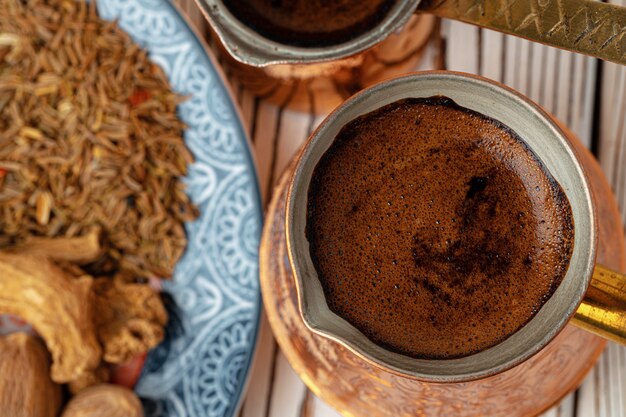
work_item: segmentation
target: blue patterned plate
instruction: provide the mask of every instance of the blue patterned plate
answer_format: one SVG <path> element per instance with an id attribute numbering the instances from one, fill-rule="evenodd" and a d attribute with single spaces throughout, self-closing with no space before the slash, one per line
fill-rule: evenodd
<path id="1" fill-rule="evenodd" d="M 261 304 L 258 283 L 258 265 L 257 254 L 262 218 L 262 210 L 254 165 L 244 130 L 223 78 L 209 52 L 173 5 L 168 0 L 100 0 L 97 6 L 103 19 L 117 19 L 121 27 L 137 42 L 148 50 L 152 60 L 162 67 L 175 91 L 191 98 L 179 106 L 179 115 L 188 127 L 184 135 L 186 143 L 196 158 L 186 179 L 190 196 L 201 212 L 199 219 L 186 227 L 189 239 L 188 249 L 176 267 L 173 281 L 164 285 L 170 317 L 165 341 L 149 354 L 142 374 L 135 389 L 144 401 L 146 416 L 191 417 L 213 417 L 232 416 L 236 412 L 250 366 L 256 340 Z"/>

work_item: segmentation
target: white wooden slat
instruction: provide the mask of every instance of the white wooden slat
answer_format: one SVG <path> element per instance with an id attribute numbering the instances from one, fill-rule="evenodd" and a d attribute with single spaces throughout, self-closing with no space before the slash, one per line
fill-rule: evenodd
<path id="1" fill-rule="evenodd" d="M 626 350 L 621 346 L 611 343 L 609 343 L 598 364 L 583 384 L 579 392 L 578 412 L 578 416 L 583 417 L 622 417 L 626 416 L 626 406 L 625 402 L 626 396 Z"/>
<path id="2" fill-rule="evenodd" d="M 540 416 L 542 417 L 559 417 L 558 412 L 558 407 L 554 407 L 545 413 Z"/>
<path id="3" fill-rule="evenodd" d="M 312 399 L 313 407 L 313 412 L 312 417 L 341 417 L 341 415 L 333 408 L 317 397 L 313 395 Z"/>
<path id="4" fill-rule="evenodd" d="M 225 70 L 225 74 L 228 80 L 228 83 L 233 94 L 234 100 L 235 98 L 235 102 L 241 109 L 241 105 L 240 101 L 241 99 L 239 92 L 240 94 L 241 88 L 241 84 L 237 77 L 227 70 Z"/>
<path id="5" fill-rule="evenodd" d="M 530 66 L 531 87 L 528 91 L 528 95 L 533 101 L 538 102 L 542 101 L 541 94 L 544 74 L 545 58 L 547 54 L 547 49 L 552 49 L 536 43 L 532 43 L 531 47 L 532 59 Z"/>
<path id="6" fill-rule="evenodd" d="M 282 117 L 282 122 L 280 127 L 277 159 L 275 166 L 275 178 L 278 179 L 298 150 L 307 138 L 309 134 L 308 130 L 311 123 L 311 116 L 308 114 L 296 112 L 289 110 L 284 110 Z"/>
<path id="7" fill-rule="evenodd" d="M 539 80 L 533 77 L 534 73 L 533 72 L 535 65 L 535 61 L 539 61 L 541 57 L 536 55 L 535 43 L 530 41 L 524 40 L 523 47 L 525 49 L 526 61 L 524 63 L 525 73 L 524 86 L 523 90 L 526 92 L 526 96 L 531 97 L 531 94 L 535 88 L 535 84 L 537 84 Z"/>
<path id="8" fill-rule="evenodd" d="M 205 36 L 207 43 L 216 55 L 217 61 L 222 61 L 218 53 L 217 55 L 217 48 L 211 37 L 208 37 L 209 30 L 209 26 L 194 0 L 169 0 L 177 4 L 180 9 L 188 18 L 199 34 Z"/>
<path id="9" fill-rule="evenodd" d="M 256 105 L 257 101 L 252 94 L 245 90 L 241 89 L 238 95 L 238 102 L 244 124 L 247 128 L 250 135 L 252 135 L 254 119 L 256 116 Z"/>
<path id="10" fill-rule="evenodd" d="M 312 392 L 310 390 L 306 390 L 304 397 L 301 403 L 300 409 L 297 417 L 313 417 L 315 412 L 313 396 Z"/>
<path id="11" fill-rule="evenodd" d="M 523 92 L 528 95 L 531 91 L 531 85 L 533 80 L 531 80 L 532 69 L 531 50 L 534 52 L 531 47 L 531 42 L 522 39 L 509 36 L 505 36 L 505 55 L 504 84 L 518 91 Z"/>
<path id="12" fill-rule="evenodd" d="M 504 52 L 505 36 L 502 34 L 494 31 L 483 29 L 482 31 L 481 48 L 481 75 L 496 81 L 501 82 L 503 78 L 502 69 L 502 57 Z"/>
<path id="13" fill-rule="evenodd" d="M 545 47 L 544 52 L 545 62 L 540 80 L 541 80 L 540 99 L 537 101 L 548 111 L 554 112 L 556 100 L 555 99 L 555 91 L 557 88 L 556 82 L 558 71 L 556 70 L 557 66 L 557 58 L 559 57 L 560 51 L 555 48 Z"/>
<path id="14" fill-rule="evenodd" d="M 597 388 L 596 386 L 599 381 L 598 378 L 598 366 L 596 366 L 590 373 L 583 383 L 578 392 L 577 415 L 581 417 L 598 417 L 596 412 L 597 408 L 596 406 L 597 398 L 596 394 Z"/>
<path id="15" fill-rule="evenodd" d="M 248 381 L 246 394 L 242 401 L 240 413 L 240 417 L 266 417 L 265 413 L 268 407 L 270 393 L 273 380 L 273 366 L 277 347 L 267 319 L 263 311 L 262 311 L 256 349 Z M 265 133 L 272 131 L 274 118 L 271 116 L 276 114 L 276 109 L 271 106 L 264 107 L 263 113 L 257 114 L 257 110 L 254 105 L 255 99 L 250 93 L 242 91 L 236 84 L 231 84 L 234 95 L 238 100 L 243 123 L 249 135 L 253 134 L 253 126 L 258 118 L 263 118 L 264 122 L 257 122 L 262 130 L 254 139 L 250 136 L 253 143 L 268 150 L 272 148 L 270 135 Z M 255 152 L 260 187 L 263 193 L 267 188 L 267 181 L 269 181 L 268 164 L 263 164 L 259 160 L 259 154 L 264 155 L 258 148 Z M 263 196 L 264 202 L 267 197 Z"/>
<path id="16" fill-rule="evenodd" d="M 574 55 L 575 68 L 575 83 L 579 86 L 575 91 L 571 121 L 572 129 L 587 147 L 591 147 L 592 140 L 593 116 L 592 118 L 594 106 L 598 60 L 581 55 Z"/>
<path id="17" fill-rule="evenodd" d="M 556 408 L 558 417 L 575 417 L 575 395 L 571 394 L 566 397 Z"/>
<path id="18" fill-rule="evenodd" d="M 600 144 L 599 157 L 605 173 L 610 178 L 614 178 L 617 168 L 616 163 L 618 160 L 615 156 L 615 152 L 618 147 L 620 140 L 617 134 L 618 127 L 620 122 L 614 115 L 611 109 L 615 109 L 620 107 L 620 103 L 625 99 L 623 94 L 612 94 L 611 90 L 615 89 L 619 90 L 621 82 L 620 72 L 617 66 L 603 64 L 602 77 L 602 98 L 600 120 L 600 134 L 601 140 Z"/>
<path id="19" fill-rule="evenodd" d="M 423 71 L 437 69 L 437 59 L 440 52 L 435 42 L 430 42 L 424 49 L 422 58 L 417 64 L 414 71 Z"/>
<path id="20" fill-rule="evenodd" d="M 515 59 L 515 79 L 514 88 L 519 91 L 529 92 L 532 81 L 530 80 L 531 68 L 532 63 L 530 54 L 531 48 L 530 49 L 531 42 L 524 39 L 514 38 L 516 42 L 516 47 L 517 51 Z"/>
<path id="21" fill-rule="evenodd" d="M 195 26 L 195 23 L 193 17 L 190 13 L 190 7 L 193 0 L 177 0 L 177 2 L 182 10 L 190 19 Z"/>
<path id="22" fill-rule="evenodd" d="M 580 112 L 582 102 L 586 92 L 584 79 L 594 77 L 593 80 L 595 83 L 595 73 L 586 73 L 588 68 L 585 65 L 585 57 L 579 54 L 572 54 L 572 75 L 571 82 L 572 88 L 570 96 L 570 102 L 568 106 L 568 112 L 567 123 L 571 130 L 576 133 L 581 140 L 589 148 L 591 144 L 590 132 L 586 132 L 584 121 L 588 120 L 592 121 L 592 118 L 584 118 L 584 113 Z M 592 99 L 586 101 L 593 103 Z"/>
<path id="23" fill-rule="evenodd" d="M 275 375 L 268 417 L 295 417 L 299 415 L 306 392 L 306 387 L 291 367 L 282 353 L 279 351 L 276 362 Z"/>
<path id="24" fill-rule="evenodd" d="M 558 417 L 576 417 L 575 408 L 575 403 L 576 397 L 575 393 L 571 393 L 564 398 L 559 405 L 556 406 L 551 409 L 552 410 L 556 409 Z"/>
<path id="25" fill-rule="evenodd" d="M 266 417 L 274 373 L 273 365 L 277 347 L 270 328 L 264 313 L 262 313 L 256 350 L 253 364 L 249 378 L 246 395 L 243 401 L 241 411 L 241 417 Z M 276 120 L 277 109 L 272 106 L 262 106 L 262 112 L 258 112 L 254 105 L 256 99 L 248 92 L 243 91 L 239 88 L 233 86 L 233 90 L 237 92 L 239 105 L 243 121 L 250 135 L 253 130 L 255 121 L 262 118 L 264 120 L 257 122 L 257 134 L 255 138 L 251 138 L 256 145 L 255 154 L 261 191 L 264 195 L 269 179 L 270 156 L 266 156 L 260 149 L 270 151 L 273 146 L 270 132 L 273 131 Z M 263 200 L 267 202 L 267 196 L 263 195 Z"/>
<path id="26" fill-rule="evenodd" d="M 446 21 L 443 24 L 444 35 L 447 39 L 446 58 L 447 69 L 455 71 L 459 71 L 471 73 L 476 73 L 478 70 L 478 28 L 474 26 L 462 23 Z M 464 45 L 462 49 L 455 48 L 460 44 Z"/>
<path id="27" fill-rule="evenodd" d="M 267 409 L 272 382 L 273 370 L 272 368 L 274 356 L 277 348 L 272 335 L 271 329 L 264 314 L 262 314 L 259 331 L 256 351 L 253 360 L 254 360 L 248 381 L 247 392 L 242 405 L 241 414 L 242 417 L 265 417 L 265 410 Z"/>
<path id="28" fill-rule="evenodd" d="M 626 350 L 621 346 L 611 343 L 607 348 L 605 354 L 610 365 L 608 379 L 609 383 L 607 387 L 608 391 L 607 393 L 609 408 L 609 416 L 614 417 L 622 417 L 626 415 Z"/>
<path id="29" fill-rule="evenodd" d="M 600 138 L 600 160 L 614 189 L 622 210 L 622 218 L 626 220 L 626 166 L 626 119 L 626 67 L 622 67 L 612 64 L 604 64 L 602 78 L 602 92 Z"/>
<path id="30" fill-rule="evenodd" d="M 524 61 L 522 65 L 524 69 L 523 75 L 523 79 L 521 81 L 522 89 L 528 97 L 530 93 L 536 80 L 532 78 L 533 73 L 532 70 L 534 62 L 535 58 L 534 53 L 534 43 L 521 38 L 522 44 L 521 43 L 522 51 L 521 55 Z"/>
<path id="31" fill-rule="evenodd" d="M 264 203 L 268 201 L 270 189 L 268 182 L 272 175 L 271 171 L 273 159 L 275 154 L 276 130 L 279 114 L 279 109 L 275 106 L 262 101 L 259 105 L 256 117 L 255 137 L 253 139 L 255 151 L 258 174 L 261 185 L 261 192 Z"/>
<path id="32" fill-rule="evenodd" d="M 503 57 L 504 59 L 503 82 L 506 85 L 515 89 L 518 87 L 515 85 L 516 79 L 516 73 L 518 65 L 516 61 L 518 46 L 518 39 L 510 36 L 505 36 L 504 47 L 505 53 Z"/>
<path id="33" fill-rule="evenodd" d="M 177 0 L 180 4 L 192 23 L 199 32 L 203 34 L 207 32 L 207 24 L 202 14 L 198 8 L 194 0 Z"/>
<path id="34" fill-rule="evenodd" d="M 626 349 L 622 346 L 611 344 L 608 349 L 614 373 L 612 387 L 611 398 L 615 414 L 623 417 L 626 413 Z"/>
<path id="35" fill-rule="evenodd" d="M 595 396 L 594 401 L 595 410 L 598 417 L 613 417 L 610 412 L 608 399 L 609 375 L 611 364 L 608 355 L 604 354 L 600 359 L 597 369 L 597 379 L 595 387 L 596 389 L 594 395 Z"/>
<path id="36" fill-rule="evenodd" d="M 192 25 L 201 33 L 206 29 L 204 19 L 198 9 L 193 0 L 175 0 L 175 1 L 188 18 Z"/>
<path id="37" fill-rule="evenodd" d="M 570 100 L 570 92 L 573 87 L 571 77 L 572 73 L 571 69 L 573 54 L 565 51 L 559 51 L 558 81 L 556 106 L 552 110 L 553 114 L 560 120 L 568 124 L 568 113 L 571 105 Z"/>
<path id="38" fill-rule="evenodd" d="M 563 399 L 561 403 L 542 414 L 540 417 L 575 417 L 575 399 L 573 394 Z"/>
<path id="39" fill-rule="evenodd" d="M 275 365 L 273 385 L 271 389 L 271 400 L 268 417 L 279 416 L 297 416 L 305 400 L 307 388 L 290 367 L 282 353 L 278 351 Z M 312 117 L 308 114 L 296 112 L 289 110 L 280 110 L 277 115 L 280 119 L 275 120 L 279 125 L 276 132 L 278 136 L 275 144 L 277 151 L 274 155 L 275 160 L 272 165 L 274 170 L 272 177 L 274 181 L 278 180 L 297 151 L 304 142 L 308 136 Z"/>

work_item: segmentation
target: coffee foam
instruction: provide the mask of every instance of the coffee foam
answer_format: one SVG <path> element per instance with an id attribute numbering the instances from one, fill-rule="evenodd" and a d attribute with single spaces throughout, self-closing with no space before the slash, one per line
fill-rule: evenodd
<path id="1" fill-rule="evenodd" d="M 566 273 L 573 246 L 574 227 L 571 209 L 563 190 L 523 141 L 507 127 L 478 113 L 460 107 L 448 99 L 407 99 L 389 105 L 354 120 L 343 128 L 315 169 L 308 195 L 307 235 L 313 259 L 330 309 L 356 327 L 374 342 L 390 350 L 418 358 L 438 359 L 463 357 L 494 346 L 514 333 L 530 320 L 550 297 Z"/>
<path id="2" fill-rule="evenodd" d="M 223 2 L 233 15 L 243 23 L 268 38 L 281 43 L 302 46 L 326 46 L 346 42 L 373 28 L 382 21 L 397 0 L 239 0 Z"/>

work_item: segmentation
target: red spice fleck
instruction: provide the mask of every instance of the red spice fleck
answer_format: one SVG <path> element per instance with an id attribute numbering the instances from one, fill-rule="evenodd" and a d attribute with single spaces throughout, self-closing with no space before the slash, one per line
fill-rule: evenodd
<path id="1" fill-rule="evenodd" d="M 110 369 L 111 373 L 111 383 L 129 388 L 133 388 L 137 382 L 142 372 L 147 355 L 145 353 L 138 356 L 125 363 L 116 365 L 111 365 Z"/>
<path id="2" fill-rule="evenodd" d="M 15 316 L 8 316 L 8 321 L 15 325 L 16 326 L 24 326 L 28 323 L 25 320 L 19 317 Z"/>
<path id="3" fill-rule="evenodd" d="M 151 94 L 149 91 L 142 89 L 136 89 L 131 95 L 129 98 L 130 104 L 134 107 L 136 107 L 143 103 L 151 98 Z"/>

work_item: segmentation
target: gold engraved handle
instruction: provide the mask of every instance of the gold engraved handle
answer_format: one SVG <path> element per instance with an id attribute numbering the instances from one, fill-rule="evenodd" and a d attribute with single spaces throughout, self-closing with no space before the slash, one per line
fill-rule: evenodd
<path id="1" fill-rule="evenodd" d="M 421 0 L 417 11 L 461 21 L 557 47 L 589 55 L 626 66 L 626 8 L 591 0 Z"/>
<path id="2" fill-rule="evenodd" d="M 582 303 L 576 312 L 571 322 L 577 326 L 606 338 L 626 345 L 626 276 L 602 266 L 596 265 L 589 288 Z"/>

